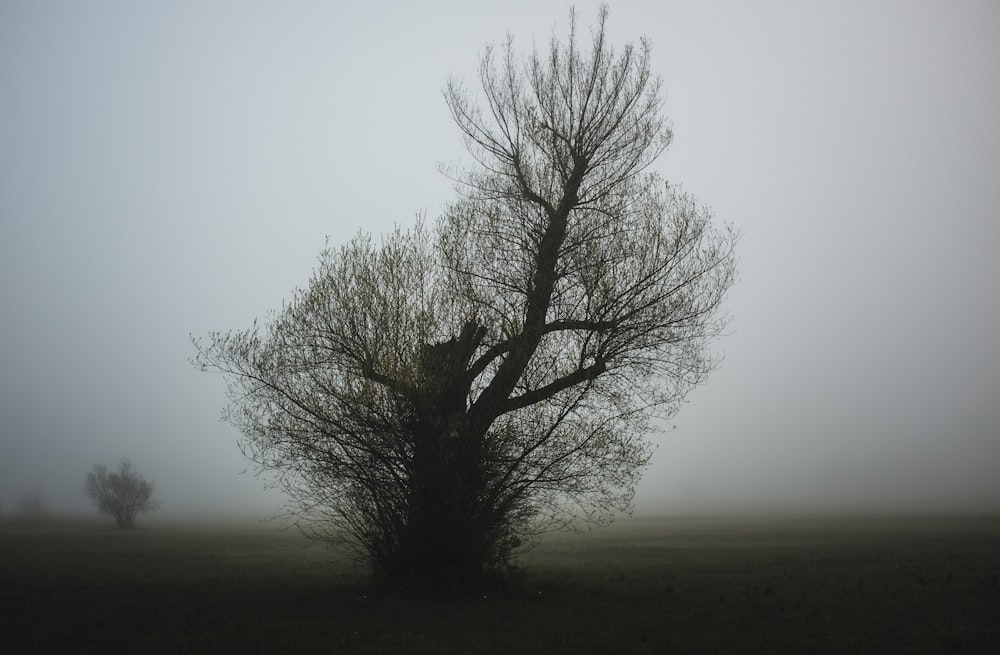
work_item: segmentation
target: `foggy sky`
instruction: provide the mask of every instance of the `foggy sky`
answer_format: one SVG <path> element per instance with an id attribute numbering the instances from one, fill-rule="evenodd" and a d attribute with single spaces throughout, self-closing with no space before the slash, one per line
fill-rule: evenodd
<path id="1" fill-rule="evenodd" d="M 155 484 L 164 512 L 271 511 L 282 501 L 244 470 L 235 429 L 219 421 L 225 380 L 194 370 L 189 335 L 246 327 L 306 283 L 326 236 L 337 245 L 362 230 L 380 234 L 423 213 L 433 219 L 454 193 L 436 167 L 465 154 L 440 92 L 451 73 L 473 82 L 479 53 L 511 32 L 523 51 L 565 27 L 567 3 L 530 0 L 484 4 L 465 2 L 71 2 L 5 0 L 0 7 L 0 498 L 8 512 L 24 493 L 38 493 L 58 511 L 88 511 L 82 480 L 92 465 L 130 457 Z M 1000 224 L 1000 7 L 992 1 L 964 2 L 613 2 L 607 29 L 614 44 L 649 37 L 676 139 L 654 168 L 740 228 L 740 280 L 725 305 L 733 318 L 728 335 L 713 346 L 726 360 L 673 419 L 639 488 L 637 511 L 728 511 L 748 509 L 1000 510 L 1000 258 L 996 254 Z M 577 3 L 582 26 L 594 22 L 597 2 Z"/>

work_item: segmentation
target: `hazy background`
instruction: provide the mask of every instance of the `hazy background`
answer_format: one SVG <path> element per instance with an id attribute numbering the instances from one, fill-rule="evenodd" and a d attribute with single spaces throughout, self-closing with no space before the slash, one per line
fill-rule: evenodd
<path id="1" fill-rule="evenodd" d="M 381 233 L 423 211 L 433 219 L 453 192 L 435 166 L 464 155 L 440 92 L 449 73 L 473 80 L 480 51 L 510 30 L 523 50 L 566 27 L 567 2 L 73 2 L 0 0 L 0 503 L 10 512 L 24 493 L 38 493 L 54 511 L 90 511 L 80 487 L 91 465 L 130 456 L 154 483 L 165 514 L 271 511 L 282 499 L 247 474 L 234 429 L 219 421 L 225 381 L 191 368 L 189 335 L 247 326 L 305 284 L 326 236 L 338 244 L 361 230 Z M 727 360 L 676 417 L 638 491 L 638 512 L 732 511 L 749 509 L 1000 510 L 1000 215 L 1000 3 L 977 1 L 677 2 L 612 2 L 608 32 L 617 45 L 645 34 L 653 43 L 655 68 L 663 77 L 676 140 L 656 168 L 741 228 L 740 281 L 726 305 L 734 317 L 729 336 L 716 344 Z M 579 2 L 581 24 L 592 24 L 598 3 Z"/>

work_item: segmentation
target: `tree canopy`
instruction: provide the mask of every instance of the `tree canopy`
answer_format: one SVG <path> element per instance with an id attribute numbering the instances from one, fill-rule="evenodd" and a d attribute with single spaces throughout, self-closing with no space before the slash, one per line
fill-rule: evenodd
<path id="1" fill-rule="evenodd" d="M 450 170 L 458 195 L 432 226 L 421 219 L 378 240 L 364 233 L 340 247 L 325 248 L 306 288 L 297 290 L 280 312 L 244 331 L 210 333 L 207 343 L 198 342 L 197 365 L 225 373 L 230 387 L 226 417 L 243 432 L 244 452 L 284 488 L 309 535 L 353 547 L 377 572 L 400 584 L 479 583 L 506 568 L 522 540 L 546 530 L 582 523 L 601 524 L 630 507 L 639 475 L 651 456 L 650 418 L 673 416 L 688 391 L 718 363 L 707 347 L 726 325 L 719 307 L 735 276 L 734 231 L 713 225 L 711 211 L 648 169 L 671 141 L 659 78 L 651 74 L 648 42 L 615 50 L 605 37 L 606 7 L 583 48 L 573 13 L 565 41 L 553 36 L 547 50 L 520 57 L 511 39 L 481 56 L 477 91 L 452 78 L 444 97 L 472 158 Z"/>

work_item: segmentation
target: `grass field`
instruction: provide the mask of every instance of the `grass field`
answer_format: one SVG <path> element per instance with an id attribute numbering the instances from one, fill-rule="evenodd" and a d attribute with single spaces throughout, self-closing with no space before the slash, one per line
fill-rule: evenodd
<path id="1" fill-rule="evenodd" d="M 1000 518 L 840 520 L 632 519 L 595 533 L 552 536 L 521 559 L 527 570 L 521 591 L 499 597 L 473 595 L 427 598 L 379 592 L 367 587 L 352 564 L 290 532 L 277 532 L 270 525 L 196 526 L 151 523 L 130 532 L 102 523 L 0 524 L 0 652 L 21 653 L 689 653 L 1000 653 Z"/>

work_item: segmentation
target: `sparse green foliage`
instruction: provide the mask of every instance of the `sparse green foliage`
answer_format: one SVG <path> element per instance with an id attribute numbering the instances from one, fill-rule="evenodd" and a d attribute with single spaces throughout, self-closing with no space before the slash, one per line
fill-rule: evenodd
<path id="1" fill-rule="evenodd" d="M 138 514 L 156 509 L 157 503 L 152 499 L 153 483 L 146 480 L 138 474 L 132 462 L 126 459 L 120 462 L 117 472 L 108 473 L 106 465 L 95 465 L 93 471 L 87 474 L 85 489 L 86 493 L 94 502 L 101 513 L 110 513 L 121 528 L 132 527 Z"/>
<path id="2" fill-rule="evenodd" d="M 646 170 L 672 139 L 661 109 L 660 81 L 651 74 L 648 44 L 628 45 L 617 55 L 605 39 L 603 9 L 589 51 L 580 47 L 573 16 L 567 42 L 553 38 L 548 52 L 519 59 L 509 39 L 500 56 L 488 48 L 480 65 L 482 100 L 451 80 L 444 95 L 474 163 L 452 172 L 460 194 L 432 229 L 421 221 L 410 231 L 398 229 L 377 246 L 364 234 L 338 249 L 326 249 L 310 282 L 268 323 L 242 332 L 212 333 L 207 346 L 198 344 L 198 365 L 227 374 L 230 384 L 229 420 L 243 431 L 245 453 L 264 469 L 275 471 L 312 537 L 351 545 L 379 573 L 400 584 L 483 584 L 506 570 L 522 541 L 542 531 L 581 523 L 602 524 L 629 508 L 636 483 L 652 449 L 644 438 L 651 415 L 669 416 L 715 365 L 705 346 L 724 327 L 717 310 L 734 277 L 734 233 L 713 229 L 710 211 Z"/>

